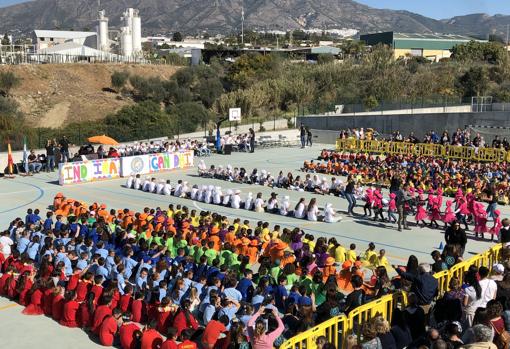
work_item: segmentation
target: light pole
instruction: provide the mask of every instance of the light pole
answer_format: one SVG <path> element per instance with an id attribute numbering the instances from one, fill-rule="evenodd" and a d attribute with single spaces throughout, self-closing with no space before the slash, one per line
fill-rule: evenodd
<path id="1" fill-rule="evenodd" d="M 241 18 L 241 35 L 242 45 L 244 48 L 244 0 L 240 0 L 242 1 Z"/>

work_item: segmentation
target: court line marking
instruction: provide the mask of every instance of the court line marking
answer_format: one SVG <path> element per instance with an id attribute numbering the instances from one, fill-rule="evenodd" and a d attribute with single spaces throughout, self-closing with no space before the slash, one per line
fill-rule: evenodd
<path id="1" fill-rule="evenodd" d="M 18 305 L 17 303 L 11 303 L 11 304 L 1 307 L 0 306 L 0 311 L 15 307 L 15 306 L 19 306 Z"/>
<path id="2" fill-rule="evenodd" d="M 320 235 L 327 235 L 335 237 L 340 237 L 348 240 L 368 243 L 373 242 L 377 245 L 401 250 L 404 251 L 422 254 L 427 256 L 431 253 L 385 243 L 378 242 L 374 240 L 369 240 L 340 234 L 316 230 L 307 228 L 309 232 Z M 96 191 L 107 192 L 114 194 L 121 195 L 137 199 L 147 198 L 147 196 L 134 195 L 118 191 L 110 190 L 102 188 L 92 188 L 91 189 Z M 224 210 L 218 210 L 217 208 L 212 211 L 232 217 L 241 218 L 252 220 L 255 218 L 253 217 L 237 214 L 233 212 L 227 212 Z M 20 208 L 30 204 L 40 199 L 41 196 L 44 195 L 44 190 L 38 186 L 22 182 L 17 182 L 30 185 L 42 191 L 42 194 L 35 200 L 30 203 L 6 211 L 0 212 L 1 213 L 9 212 Z M 271 221 L 277 224 L 299 226 L 303 226 L 308 223 L 295 224 L 301 221 L 296 219 L 296 222 L 288 223 L 290 222 Z M 160 202 L 169 203 L 169 201 L 155 198 L 151 198 L 151 200 Z M 343 220 L 337 223 L 351 221 L 349 220 Z M 168 196 L 168 198 L 176 198 L 172 196 Z M 140 203 L 132 202 L 138 205 Z M 307 222 L 311 224 L 316 222 Z M 157 194 L 149 194 L 155 196 Z M 201 207 L 197 209 L 203 210 Z M 193 203 L 197 203 L 194 200 Z"/>
<path id="3" fill-rule="evenodd" d="M 45 190 L 41 187 L 37 186 L 37 185 L 20 181 L 16 181 L 16 183 L 24 184 L 30 186 L 31 186 L 39 190 L 39 195 L 33 200 L 27 203 L 8 209 L 9 210 L 0 211 L 0 214 L 8 213 L 19 209 L 32 204 L 36 202 L 42 198 L 45 194 Z"/>

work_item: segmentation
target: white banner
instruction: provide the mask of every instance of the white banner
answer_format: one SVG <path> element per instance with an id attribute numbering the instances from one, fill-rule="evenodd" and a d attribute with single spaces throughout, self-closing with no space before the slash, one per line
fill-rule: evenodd
<path id="1" fill-rule="evenodd" d="M 131 175 L 156 173 L 179 168 L 187 168 L 193 166 L 194 154 L 192 150 L 188 151 L 175 153 L 160 153 L 118 158 L 102 159 L 78 162 L 63 163 L 59 165 L 59 185 L 76 184 L 103 180 L 116 179 Z"/>
<path id="2" fill-rule="evenodd" d="M 63 163 L 59 164 L 59 185 L 75 184 L 120 178 L 121 172 L 121 163 L 119 158 L 110 158 L 106 159 L 101 159 L 77 162 Z"/>
<path id="3" fill-rule="evenodd" d="M 138 174 L 148 174 L 161 172 L 179 168 L 187 168 L 193 166 L 194 155 L 193 151 L 185 151 L 187 152 L 171 153 L 160 153 L 126 157 L 121 158 L 121 176 L 125 177 Z"/>

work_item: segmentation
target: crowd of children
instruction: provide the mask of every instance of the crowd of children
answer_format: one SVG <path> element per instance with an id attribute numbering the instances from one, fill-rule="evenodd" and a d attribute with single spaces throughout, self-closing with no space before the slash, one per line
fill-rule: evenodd
<path id="1" fill-rule="evenodd" d="M 360 305 L 343 294 L 353 291 L 359 280 L 364 280 L 362 269 L 391 268 L 382 250 L 378 256 L 373 243 L 360 259 L 353 244 L 348 251 L 334 239 L 314 238 L 299 229 L 290 230 L 260 222 L 253 228 L 248 221 L 235 220 L 230 223 L 227 218 L 213 213 L 191 211 L 184 207 L 170 205 L 167 210 L 146 208 L 140 213 L 128 209 L 114 210 L 95 203 L 90 205 L 57 194 L 52 209 L 43 220 L 38 210 L 29 210 L 25 219 L 18 218 L 12 221 L 7 230 L 1 233 L 1 261 L 0 294 L 26 306 L 22 313 L 29 315 L 45 315 L 68 327 L 79 327 L 91 332 L 104 345 L 120 344 L 122 348 L 131 348 L 132 343 L 139 343 L 142 348 L 172 348 L 180 341 L 179 348 L 189 348 L 190 343 L 198 343 L 205 348 L 227 348 L 229 343 L 251 343 L 253 349 L 266 348 L 255 344 L 265 335 L 278 343 L 326 318 L 328 314 L 314 313 L 326 300 L 329 289 L 341 300 L 335 312 L 346 311 Z M 305 316 L 306 320 L 297 329 L 288 325 L 297 316 Z M 273 308 L 281 314 L 293 314 L 281 323 Z M 253 317 L 263 317 L 267 334 L 259 328 L 259 320 Z M 258 272 L 251 271 L 254 264 L 258 266 Z"/>
<path id="2" fill-rule="evenodd" d="M 364 303 L 392 292 L 399 287 L 417 287 L 402 281 L 420 270 L 417 258 L 411 255 L 404 272 L 389 263 L 384 250 L 377 251 L 372 242 L 362 254 L 357 252 L 355 243 L 345 248 L 334 238 L 315 237 L 297 228 L 292 230 L 260 221 L 253 227 L 249 221 L 233 220 L 211 212 L 198 212 L 179 205 L 169 205 L 168 209 L 144 208 L 140 213 L 127 209 L 115 210 L 96 203 L 90 205 L 58 194 L 44 219 L 38 210 L 28 210 L 25 219 L 16 218 L 0 236 L 1 252 L 0 296 L 7 297 L 26 307 L 22 313 L 29 315 L 45 315 L 68 327 L 78 327 L 90 332 L 101 344 L 108 346 L 115 344 L 123 348 L 243 348 L 264 349 L 280 345 L 283 341 L 336 315 L 349 312 Z M 432 271 L 441 271 L 454 265 L 459 259 L 450 262 L 447 249 L 442 253 L 434 250 Z M 388 275 L 402 275 L 392 280 Z"/>
<path id="3" fill-rule="evenodd" d="M 479 201 L 489 201 L 488 193 L 493 193 L 494 198 L 501 204 L 509 204 L 510 190 L 508 175 L 508 164 L 504 162 L 474 162 L 470 161 L 411 155 L 388 154 L 384 155 L 371 155 L 362 153 L 339 152 L 327 150 L 322 150 L 318 161 L 305 161 L 302 168 L 305 172 L 316 173 L 322 173 L 340 176 L 352 175 L 364 184 L 375 184 L 389 187 L 393 171 L 398 170 L 405 173 L 405 181 L 413 184 L 414 187 L 427 191 L 432 188 L 442 187 L 444 195 L 454 197 L 458 189 L 466 192 L 470 189 Z"/>

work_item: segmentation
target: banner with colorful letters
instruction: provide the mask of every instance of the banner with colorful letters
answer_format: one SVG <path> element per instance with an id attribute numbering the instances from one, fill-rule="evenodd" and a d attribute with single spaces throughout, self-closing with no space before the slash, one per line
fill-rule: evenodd
<path id="1" fill-rule="evenodd" d="M 76 184 L 120 178 L 138 174 L 142 175 L 146 174 L 150 174 L 177 169 L 192 167 L 194 158 L 193 150 L 175 153 L 160 153 L 118 158 L 101 159 L 86 161 L 67 163 L 63 163 L 59 165 L 59 185 Z"/>
<path id="2" fill-rule="evenodd" d="M 194 156 L 193 151 L 184 151 L 186 152 L 170 153 L 160 153 L 135 156 L 121 158 L 122 177 L 139 174 L 142 175 L 156 173 L 181 168 L 179 169 L 193 167 L 193 160 Z"/>
<path id="3" fill-rule="evenodd" d="M 59 164 L 59 184 L 62 185 L 75 184 L 121 178 L 121 163 L 119 158 L 110 158 L 108 159 L 101 159 L 85 161 L 64 163 Z"/>

